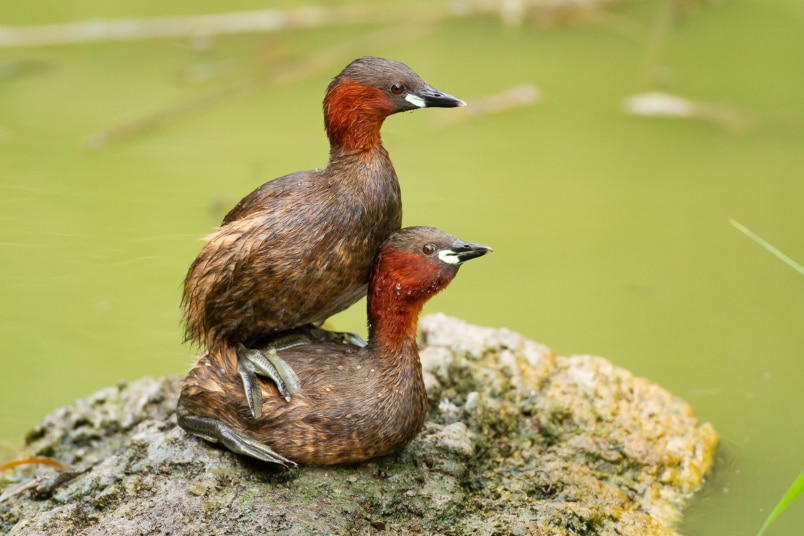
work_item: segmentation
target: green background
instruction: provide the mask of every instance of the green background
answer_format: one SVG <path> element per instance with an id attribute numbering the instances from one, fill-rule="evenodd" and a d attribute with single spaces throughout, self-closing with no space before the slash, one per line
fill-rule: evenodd
<path id="1" fill-rule="evenodd" d="M 426 110 L 389 118 L 382 133 L 402 183 L 406 225 L 436 225 L 466 240 L 493 245 L 495 253 L 464 268 L 455 283 L 426 306 L 483 325 L 512 327 L 560 352 L 600 354 L 686 399 L 723 436 L 715 472 L 689 509 L 681 530 L 688 535 L 753 535 L 779 497 L 804 466 L 804 313 L 804 278 L 733 228 L 727 219 L 734 218 L 804 264 L 804 3 L 797 0 L 730 0 L 718 3 L 644 0 L 568 16 L 553 26 L 541 19 L 510 28 L 492 16 L 454 17 L 431 23 L 412 20 L 444 9 L 434 2 L 405 2 L 396 23 L 341 25 L 268 34 L 219 37 L 206 42 L 174 39 L 0 50 L 0 458 L 12 458 L 26 431 L 52 409 L 123 379 L 187 372 L 195 350 L 183 344 L 178 305 L 181 282 L 204 237 L 238 199 L 266 180 L 296 170 L 325 166 L 328 152 L 319 106 L 327 83 L 351 58 L 369 53 L 405 61 L 435 87 L 470 101 L 525 82 L 539 86 L 540 104 L 454 122 L 456 110 Z M 0 4 L 0 24 L 23 25 L 114 18 L 210 13 L 278 6 L 254 1 L 7 1 Z M 655 88 L 721 107 L 742 120 L 743 129 L 705 120 L 636 118 L 622 112 L 625 97 Z M 96 150 L 87 145 L 89 135 L 154 115 L 169 121 Z M 767 534 L 796 534 L 804 524 L 804 506 L 794 503 Z M 333 320 L 336 328 L 365 332 L 363 302 Z M 167 112 L 187 105 L 191 113 L 171 119 Z"/>

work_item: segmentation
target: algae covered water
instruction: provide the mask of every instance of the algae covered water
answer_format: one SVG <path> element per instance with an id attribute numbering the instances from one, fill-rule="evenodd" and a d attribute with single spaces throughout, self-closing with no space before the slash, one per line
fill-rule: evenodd
<path id="1" fill-rule="evenodd" d="M 683 534 L 755 534 L 773 504 L 804 466 L 802 411 L 804 278 L 729 225 L 732 217 L 798 261 L 804 263 L 804 98 L 804 9 L 793 0 L 742 1 L 714 4 L 633 2 L 571 17 L 552 27 L 544 17 L 509 27 L 496 16 L 445 17 L 425 22 L 342 25 L 267 34 L 0 49 L 0 334 L 0 457 L 10 458 L 27 430 L 52 409 L 122 379 L 186 373 L 195 350 L 183 345 L 178 305 L 182 278 L 205 236 L 235 202 L 263 181 L 291 171 L 324 166 L 327 154 L 320 105 L 328 80 L 356 55 L 373 54 L 405 61 L 433 85 L 483 109 L 487 97 L 524 84 L 538 88 L 538 102 L 482 115 L 454 116 L 455 110 L 429 110 L 389 117 L 382 132 L 403 188 L 405 225 L 437 225 L 463 239 L 493 246 L 495 254 L 465 273 L 427 306 L 478 324 L 510 327 L 563 353 L 598 353 L 686 399 L 723 437 L 716 472 L 686 515 Z M 244 0 L 234 3 L 50 3 L 6 2 L 0 9 L 3 24 L 27 25 L 109 18 L 166 16 L 265 7 Z M 697 107 L 693 118 L 637 118 L 622 111 L 626 97 L 656 89 L 691 100 Z M 794 503 L 768 534 L 791 534 L 804 523 L 804 509 Z M 365 331 L 363 303 L 332 320 L 337 328 Z"/>

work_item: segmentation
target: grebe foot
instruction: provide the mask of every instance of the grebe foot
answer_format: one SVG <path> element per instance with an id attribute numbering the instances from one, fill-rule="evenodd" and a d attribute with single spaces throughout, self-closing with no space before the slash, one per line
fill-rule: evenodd
<path id="1" fill-rule="evenodd" d="M 180 415 L 177 419 L 179 425 L 189 433 L 212 443 L 219 443 L 234 453 L 285 466 L 296 466 L 296 463 L 282 456 L 263 444 L 244 434 L 235 431 L 218 420 L 187 415 Z"/>
<path id="2" fill-rule="evenodd" d="M 337 332 L 325 330 L 314 325 L 309 324 L 269 341 L 262 349 L 250 349 L 241 344 L 237 344 L 237 371 L 241 379 L 247 401 L 253 417 L 258 420 L 262 414 L 262 391 L 257 380 L 257 374 L 273 381 L 283 398 L 289 403 L 292 395 L 301 389 L 300 381 L 290 365 L 278 356 L 277 351 L 318 342 L 335 342 L 363 348 L 367 343 L 356 334 L 348 332 Z"/>
<path id="3" fill-rule="evenodd" d="M 360 336 L 355 333 L 349 332 L 345 332 L 329 331 L 319 327 L 311 326 L 309 329 L 310 334 L 319 342 L 335 342 L 352 345 L 360 348 L 365 347 L 367 343 Z"/>
<path id="4" fill-rule="evenodd" d="M 271 379 L 276 385 L 281 395 L 289 402 L 292 394 L 298 391 L 301 387 L 298 377 L 290 366 L 276 354 L 276 350 L 291 347 L 286 345 L 276 344 L 280 341 L 276 341 L 262 350 L 250 349 L 241 344 L 237 345 L 236 351 L 238 360 L 237 371 L 241 379 L 248 404 L 254 419 L 260 418 L 262 414 L 262 391 L 256 376 L 258 375 Z"/>

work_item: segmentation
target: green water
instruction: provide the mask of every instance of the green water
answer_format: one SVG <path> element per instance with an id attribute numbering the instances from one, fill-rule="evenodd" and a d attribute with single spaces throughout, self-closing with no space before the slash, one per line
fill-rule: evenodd
<path id="1" fill-rule="evenodd" d="M 493 245 L 495 253 L 466 267 L 451 287 L 427 306 L 483 325 L 511 327 L 564 353 L 598 353 L 688 399 L 702 419 L 712 421 L 723 439 L 715 472 L 688 512 L 682 530 L 687 535 L 753 535 L 782 492 L 804 467 L 804 278 L 728 225 L 728 217 L 737 220 L 804 264 L 804 4 L 795 0 L 734 0 L 692 9 L 662 38 L 657 21 L 663 2 L 634 1 L 596 21 L 550 29 L 505 29 L 494 19 L 468 18 L 441 23 L 416 39 L 385 38 L 382 27 L 348 27 L 216 39 L 209 50 L 197 52 L 184 39 L 0 51 L 0 412 L 0 458 L 10 458 L 27 430 L 52 409 L 122 379 L 185 372 L 195 352 L 182 344 L 179 309 L 180 283 L 204 236 L 240 197 L 268 178 L 326 164 L 327 150 L 319 106 L 327 81 L 355 55 L 376 54 L 406 61 L 437 87 L 468 100 L 525 82 L 538 85 L 544 97 L 539 105 L 444 126 L 449 110 L 428 110 L 389 118 L 382 133 L 404 187 L 405 223 L 436 225 L 465 239 Z M 184 119 L 95 151 L 85 147 L 89 134 L 163 110 L 258 75 L 269 76 L 372 35 L 375 41 L 339 56 L 294 81 L 227 98 Z M 115 2 L 6 2 L 0 8 L 2 24 L 28 24 L 114 17 L 199 13 L 259 7 L 259 2 Z M 620 112 L 624 97 L 655 87 L 649 74 L 658 72 L 668 90 L 698 101 L 726 106 L 747 118 L 748 129 L 738 132 L 702 121 L 634 118 Z M 767 535 L 798 534 L 804 524 L 804 502 L 787 510 Z M 364 331 L 362 304 L 334 319 L 338 328 Z M 186 73 L 202 65 L 217 76 L 193 84 Z"/>

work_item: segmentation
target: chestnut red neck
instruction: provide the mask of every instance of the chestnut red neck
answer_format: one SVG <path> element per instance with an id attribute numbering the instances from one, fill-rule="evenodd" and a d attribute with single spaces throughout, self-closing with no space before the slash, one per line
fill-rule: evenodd
<path id="1" fill-rule="evenodd" d="M 413 253 L 391 249 L 385 249 L 380 254 L 375 268 L 370 277 L 368 293 L 369 345 L 380 346 L 392 353 L 410 347 L 416 348 L 416 336 L 418 317 L 424 304 L 434 295 L 447 286 L 454 276 L 454 272 L 442 270 L 435 261 Z"/>
<path id="2" fill-rule="evenodd" d="M 369 87 L 345 78 L 333 86 L 326 95 L 324 105 L 325 126 L 333 152 L 360 152 L 373 150 L 381 146 L 380 129 L 385 118 L 394 112 L 393 104 L 384 91 L 376 88 Z"/>

